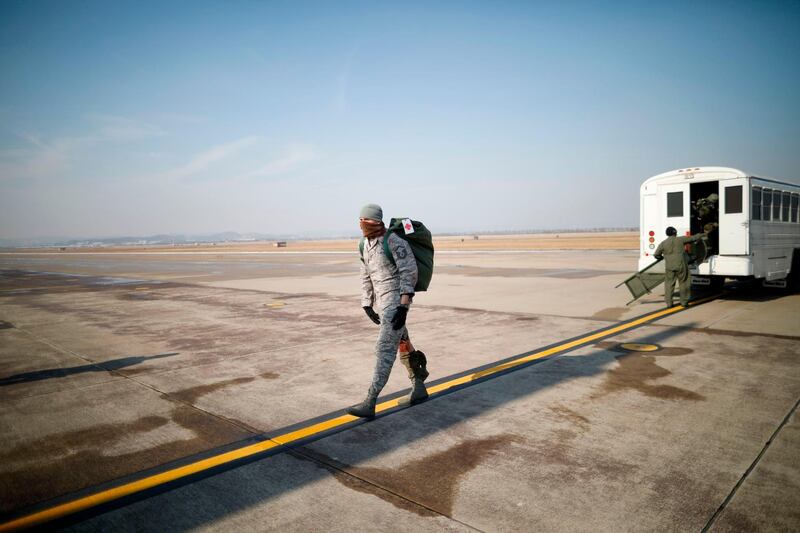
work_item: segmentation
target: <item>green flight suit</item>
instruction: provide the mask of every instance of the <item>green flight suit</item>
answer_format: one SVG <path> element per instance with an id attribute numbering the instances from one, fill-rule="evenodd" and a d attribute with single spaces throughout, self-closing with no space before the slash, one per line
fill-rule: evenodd
<path id="1" fill-rule="evenodd" d="M 665 259 L 665 300 L 667 307 L 672 307 L 675 282 L 679 283 L 680 302 L 684 307 L 689 304 L 691 279 L 689 273 L 687 257 L 685 253 L 684 245 L 691 242 L 695 242 L 704 238 L 706 234 L 697 234 L 697 235 L 685 237 L 671 236 L 660 243 L 654 254 L 655 259 Z"/>

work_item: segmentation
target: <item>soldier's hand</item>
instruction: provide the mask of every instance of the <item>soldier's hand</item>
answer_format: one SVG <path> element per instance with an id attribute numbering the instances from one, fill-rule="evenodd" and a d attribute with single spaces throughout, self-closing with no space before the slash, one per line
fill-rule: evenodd
<path id="1" fill-rule="evenodd" d="M 398 306 L 396 310 L 395 314 L 391 321 L 393 326 L 393 330 L 398 330 L 405 326 L 408 311 L 408 307 L 402 306 Z"/>
<path id="2" fill-rule="evenodd" d="M 370 319 L 373 322 L 378 325 L 380 324 L 380 319 L 379 315 L 375 312 L 371 306 L 364 306 L 363 308 L 366 314 Z"/>

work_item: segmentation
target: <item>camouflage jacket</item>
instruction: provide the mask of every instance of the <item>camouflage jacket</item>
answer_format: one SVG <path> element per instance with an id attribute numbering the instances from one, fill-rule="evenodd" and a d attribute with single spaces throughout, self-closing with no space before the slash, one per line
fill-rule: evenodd
<path id="1" fill-rule="evenodd" d="M 390 232 L 388 236 L 389 249 L 393 256 L 396 266 L 391 263 L 384 253 L 383 240 L 386 235 L 364 241 L 363 261 L 361 265 L 362 296 L 361 301 L 362 306 L 376 306 L 382 310 L 399 305 L 401 294 L 414 294 L 414 289 L 418 276 L 417 264 L 410 246 L 405 240 Z"/>

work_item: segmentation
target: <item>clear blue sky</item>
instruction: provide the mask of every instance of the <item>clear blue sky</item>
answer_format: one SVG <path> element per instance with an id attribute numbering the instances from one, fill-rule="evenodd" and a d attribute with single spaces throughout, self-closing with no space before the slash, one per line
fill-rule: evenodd
<path id="1" fill-rule="evenodd" d="M 797 181 L 800 170 L 800 2 L 336 2 L 162 2 L 4 1 L 0 12 L 0 237 L 145 235 L 154 233 L 249 232 L 309 232 L 321 236 L 357 232 L 358 207 L 367 202 L 382 203 L 387 215 L 413 216 L 437 231 L 618 226 L 637 225 L 639 183 L 649 176 L 683 166 L 720 165 Z"/>

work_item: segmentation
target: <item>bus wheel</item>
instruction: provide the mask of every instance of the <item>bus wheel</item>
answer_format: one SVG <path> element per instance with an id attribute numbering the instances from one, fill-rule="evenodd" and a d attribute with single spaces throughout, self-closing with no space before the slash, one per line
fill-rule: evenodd
<path id="1" fill-rule="evenodd" d="M 800 292 L 800 249 L 794 249 L 791 266 L 791 270 L 787 278 L 787 288 L 790 293 L 796 292 Z"/>
<path id="2" fill-rule="evenodd" d="M 710 288 L 713 292 L 717 292 L 721 291 L 724 287 L 726 278 L 722 276 L 711 276 L 710 281 Z"/>

